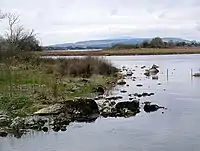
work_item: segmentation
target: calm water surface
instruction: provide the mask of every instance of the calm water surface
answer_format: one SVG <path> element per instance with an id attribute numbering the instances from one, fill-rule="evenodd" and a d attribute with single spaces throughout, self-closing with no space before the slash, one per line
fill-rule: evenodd
<path id="1" fill-rule="evenodd" d="M 45 133 L 37 132 L 31 133 L 23 136 L 19 139 L 12 137 L 0 138 L 0 151 L 83 151 L 131 151 L 135 150 L 146 151 L 200 151 L 200 90 L 200 78 L 191 78 L 191 69 L 198 72 L 200 68 L 200 55 L 168 55 L 164 56 L 113 56 L 107 58 L 118 67 L 125 66 L 136 70 L 135 75 L 137 78 L 136 82 L 130 79 L 126 79 L 130 86 L 131 87 L 118 87 L 112 92 L 113 94 L 122 95 L 124 100 L 128 99 L 128 93 L 153 92 L 156 94 L 151 97 L 141 99 L 141 102 L 148 101 L 167 107 L 168 109 L 162 114 L 163 110 L 147 114 L 141 108 L 141 112 L 134 117 L 128 118 L 99 118 L 93 123 L 73 123 L 68 126 L 68 130 L 65 132 L 54 133 L 54 132 Z M 159 80 L 153 80 L 144 77 L 141 68 L 142 65 L 151 66 L 152 64 L 156 64 L 160 66 Z M 128 92 L 124 94 L 119 93 L 120 90 L 127 90 Z M 144 84 L 141 88 L 136 87 L 136 84 Z M 160 82 L 163 85 L 156 85 Z M 167 68 L 168 70 L 168 78 L 167 75 Z"/>

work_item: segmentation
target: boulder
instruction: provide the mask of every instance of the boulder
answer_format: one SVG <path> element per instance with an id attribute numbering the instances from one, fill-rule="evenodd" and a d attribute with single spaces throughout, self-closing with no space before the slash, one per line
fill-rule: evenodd
<path id="1" fill-rule="evenodd" d="M 117 103 L 115 107 L 117 110 L 119 112 L 124 109 L 126 108 L 127 109 L 133 112 L 137 112 L 139 108 L 139 101 L 133 100 L 135 101 L 129 101 L 121 102 Z"/>
<path id="2" fill-rule="evenodd" d="M 52 105 L 48 107 L 42 109 L 34 113 L 34 115 L 44 116 L 51 115 L 57 115 L 61 113 L 61 111 L 62 113 L 65 107 L 63 104 L 58 103 L 53 105 Z"/>

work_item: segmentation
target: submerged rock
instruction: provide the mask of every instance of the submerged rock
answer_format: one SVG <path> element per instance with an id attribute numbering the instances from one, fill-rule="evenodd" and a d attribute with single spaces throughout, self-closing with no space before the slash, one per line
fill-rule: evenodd
<path id="1" fill-rule="evenodd" d="M 144 111 L 148 113 L 157 111 L 159 109 L 166 109 L 163 107 L 159 106 L 155 104 L 152 104 L 151 106 L 151 102 L 145 102 L 144 105 L 145 103 L 144 107 Z"/>
<path id="2" fill-rule="evenodd" d="M 144 85 L 140 84 L 135 85 L 138 87 L 142 87 Z"/>

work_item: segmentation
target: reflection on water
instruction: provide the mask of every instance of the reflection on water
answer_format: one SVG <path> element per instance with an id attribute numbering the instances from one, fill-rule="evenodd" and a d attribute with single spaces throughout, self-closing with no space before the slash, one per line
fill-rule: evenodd
<path id="1" fill-rule="evenodd" d="M 145 113 L 142 109 L 140 114 L 130 118 L 99 118 L 93 123 L 71 123 L 66 132 L 60 132 L 56 133 L 52 132 L 45 133 L 37 132 L 32 132 L 19 139 L 12 137 L 0 138 L 0 151 L 64 151 L 68 150 L 73 151 L 123 151 L 121 150 L 130 151 L 136 150 L 149 151 L 167 151 L 171 150 L 178 151 L 189 151 L 187 150 L 200 151 L 200 145 L 199 143 L 200 135 L 199 127 L 200 123 L 200 112 L 199 108 L 200 104 L 200 91 L 199 87 L 200 83 L 200 78 L 195 78 L 191 76 L 191 68 L 194 72 L 199 71 L 200 65 L 200 55 L 168 55 L 164 56 L 111 56 L 107 57 L 117 66 L 120 67 L 124 66 L 137 70 L 133 73 L 136 78 L 134 82 L 132 78 L 125 79 L 130 86 L 117 86 L 111 94 L 123 96 L 123 100 L 129 100 L 129 94 L 146 92 L 149 93 L 155 93 L 155 95 L 148 97 L 141 97 L 141 102 L 150 101 L 156 104 L 169 108 L 162 114 L 163 110 L 151 113 Z M 159 65 L 158 80 L 153 80 L 144 76 L 142 66 L 151 67 L 153 63 Z M 142 87 L 137 87 L 136 84 L 142 84 Z M 126 90 L 126 93 L 120 93 L 121 90 Z"/>

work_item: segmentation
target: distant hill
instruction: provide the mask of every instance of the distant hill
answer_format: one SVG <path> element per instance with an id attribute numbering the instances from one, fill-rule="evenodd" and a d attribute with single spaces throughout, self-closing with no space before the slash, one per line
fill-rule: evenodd
<path id="1" fill-rule="evenodd" d="M 47 47 L 51 47 L 57 49 L 102 49 L 109 48 L 115 45 L 120 44 L 139 44 L 143 42 L 144 41 L 149 41 L 152 39 L 150 38 L 124 38 L 122 39 L 112 39 L 98 40 L 82 41 L 74 43 L 69 43 L 59 44 L 47 46 Z M 193 41 L 191 41 L 179 38 L 172 38 L 166 37 L 168 38 L 163 38 L 162 37 L 163 41 L 167 42 L 171 40 L 173 40 L 175 42 L 184 42 L 189 43 Z"/>

